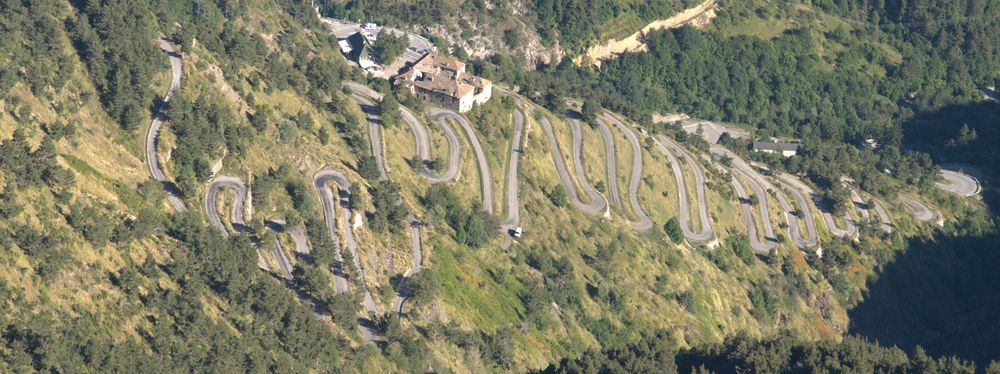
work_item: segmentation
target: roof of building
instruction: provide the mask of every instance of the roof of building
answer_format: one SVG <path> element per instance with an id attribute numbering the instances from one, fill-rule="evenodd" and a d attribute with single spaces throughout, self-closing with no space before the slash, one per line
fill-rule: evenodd
<path id="1" fill-rule="evenodd" d="M 371 47 L 371 41 L 359 32 L 349 36 L 345 39 L 351 47 L 348 58 L 352 60 L 359 61 L 361 57 L 368 57 L 371 53 L 370 49 Z"/>
<path id="2" fill-rule="evenodd" d="M 756 141 L 752 143 L 755 150 L 789 151 L 797 151 L 800 145 L 799 143 L 778 142 L 766 141 Z"/>
<path id="3" fill-rule="evenodd" d="M 394 78 L 397 83 L 404 82 L 425 90 L 456 98 L 461 98 L 472 92 L 477 88 L 482 89 L 492 83 L 488 80 L 475 76 L 463 74 L 465 66 L 463 62 L 433 53 L 428 53 L 419 60 L 408 70 Z"/>
<path id="4" fill-rule="evenodd" d="M 426 54 L 414 64 L 413 69 L 421 70 L 425 72 L 438 69 L 438 68 L 448 70 L 453 74 L 464 71 L 465 64 L 459 60 L 439 55 L 432 52 Z"/>

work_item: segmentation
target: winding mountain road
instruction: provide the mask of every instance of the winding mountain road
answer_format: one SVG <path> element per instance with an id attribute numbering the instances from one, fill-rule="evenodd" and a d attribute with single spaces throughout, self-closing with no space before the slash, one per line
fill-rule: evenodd
<path id="1" fill-rule="evenodd" d="M 638 192 L 642 176 L 643 162 L 642 148 L 637 137 L 631 129 L 616 118 L 604 112 L 604 119 L 614 124 L 619 130 L 623 132 L 630 143 L 632 147 L 633 160 L 629 188 L 629 198 L 633 212 L 639 219 L 630 222 L 633 230 L 640 231 L 647 231 L 653 228 L 653 222 L 642 208 L 639 201 Z"/>
<path id="2" fill-rule="evenodd" d="M 423 166 L 418 172 L 431 183 L 451 182 L 457 180 L 460 170 L 460 156 L 461 148 L 459 140 L 453 129 L 448 123 L 448 121 L 443 119 L 433 122 L 445 136 L 449 144 L 449 155 L 447 161 L 447 168 L 443 174 L 437 175 L 431 172 L 427 167 L 430 162 L 431 156 L 430 147 L 430 138 L 426 128 L 409 109 L 400 105 L 400 110 L 404 121 L 408 124 L 414 134 L 415 142 L 416 156 L 421 162 Z"/>
<path id="3" fill-rule="evenodd" d="M 914 198 L 906 195 L 899 195 L 899 199 L 912 208 L 914 217 L 919 221 L 928 222 L 932 222 L 937 220 L 938 214 L 921 202 Z"/>
<path id="4" fill-rule="evenodd" d="M 766 195 L 761 196 L 763 191 L 758 190 L 758 205 L 761 216 L 761 220 L 765 228 L 765 233 L 763 242 L 759 237 L 759 235 L 751 206 L 751 200 L 750 195 L 745 189 L 739 179 L 743 179 L 757 190 L 759 186 L 753 182 L 751 177 L 744 175 L 741 170 L 733 169 L 731 173 L 732 176 L 731 183 L 736 191 L 739 198 L 739 203 L 743 211 L 745 225 L 747 229 L 751 248 L 756 254 L 767 254 L 779 244 L 767 238 L 774 235 L 770 225 L 767 207 Z M 766 231 L 772 231 L 769 236 Z"/>
<path id="5" fill-rule="evenodd" d="M 679 204 L 680 224 L 683 233 L 686 240 L 694 242 L 709 242 L 715 237 L 710 222 L 705 191 L 705 180 L 704 173 L 697 161 L 671 139 L 663 135 L 657 135 L 652 137 L 656 146 L 669 160 L 677 185 L 677 192 Z M 701 225 L 701 230 L 696 232 L 693 227 L 687 189 L 684 178 L 684 174 L 679 161 L 674 152 L 683 156 L 694 173 L 697 199 L 698 213 Z"/>
<path id="6" fill-rule="evenodd" d="M 161 167 L 157 152 L 160 131 L 166 116 L 164 108 L 169 102 L 172 96 L 180 86 L 183 73 L 182 69 L 183 65 L 179 54 L 174 46 L 163 38 L 158 40 L 160 48 L 167 53 L 171 66 L 171 83 L 147 130 L 145 142 L 145 154 L 149 170 L 154 179 L 163 185 L 167 193 L 167 199 L 176 212 L 187 212 L 186 206 L 176 193 L 176 186 L 166 176 Z"/>
<path id="7" fill-rule="evenodd" d="M 385 161 L 382 136 L 382 127 L 375 103 L 363 96 L 356 94 L 352 94 L 351 97 L 362 109 L 366 116 L 369 127 L 369 139 L 373 155 L 376 161 L 377 168 L 379 172 L 379 180 L 387 180 L 388 176 Z"/>
<path id="8" fill-rule="evenodd" d="M 274 255 L 282 275 L 286 280 L 290 280 L 294 277 L 292 275 L 293 269 L 286 255 L 284 250 L 281 245 L 280 241 L 275 233 L 275 242 Z"/>
<path id="9" fill-rule="evenodd" d="M 324 217 L 330 238 L 335 244 L 337 258 L 339 263 L 343 264 L 344 260 L 339 246 L 340 242 L 336 222 L 336 210 L 338 206 L 337 195 L 342 196 L 344 202 L 350 203 L 350 188 L 351 184 L 343 174 L 332 170 L 325 169 L 314 173 L 314 186 L 319 193 L 324 209 Z M 365 285 L 363 269 L 360 262 L 357 250 L 357 245 L 351 225 L 351 211 L 341 206 L 341 219 L 345 227 L 345 237 L 346 245 L 352 256 L 354 270 L 358 274 L 359 282 L 364 292 L 363 306 L 370 314 L 379 315 L 378 310 L 369 291 Z M 379 333 L 368 323 L 359 323 L 364 343 L 371 343 L 380 339 Z M 348 291 L 348 282 L 341 271 L 334 269 L 335 276 L 334 280 L 335 292 L 342 293 Z M 337 184 L 337 194 L 329 187 L 331 182 Z"/>
<path id="10" fill-rule="evenodd" d="M 587 214 L 609 216 L 608 202 L 606 198 L 598 192 L 587 180 L 582 161 L 582 137 L 579 125 L 574 119 L 569 121 L 573 136 L 573 157 L 576 172 L 580 180 L 583 191 L 590 198 L 590 204 L 585 204 L 580 199 L 576 185 L 566 166 L 565 159 L 561 153 L 558 141 L 551 124 L 547 117 L 543 115 L 539 121 L 549 141 L 551 154 L 562 184 L 570 203 L 577 209 Z"/>
<path id="11" fill-rule="evenodd" d="M 439 121 L 451 119 L 459 123 L 466 134 L 466 138 L 472 147 L 476 158 L 480 177 L 483 209 L 487 212 L 492 214 L 494 211 L 494 201 L 492 176 L 490 169 L 489 164 L 475 130 L 466 118 L 450 110 L 439 108 L 433 108 L 429 110 L 432 120 Z"/>
<path id="12" fill-rule="evenodd" d="M 741 171 L 745 177 L 751 179 L 756 186 L 755 189 L 761 199 L 767 199 L 771 194 L 775 197 L 782 209 L 791 239 L 796 246 L 803 249 L 813 247 L 819 244 L 819 240 L 812 215 L 809 212 L 809 206 L 805 199 L 794 190 L 790 189 L 802 210 L 798 211 L 785 194 L 784 190 L 776 188 L 770 181 L 748 162 L 729 150 L 719 145 L 712 145 L 709 151 L 713 154 L 730 158 L 734 169 Z M 799 222 L 800 218 L 806 222 L 806 236 L 802 234 Z M 772 229 L 772 233 L 770 238 L 774 238 Z M 761 190 L 769 192 L 764 194 Z M 801 218 L 797 212 L 801 212 Z M 765 224 L 770 225 L 770 221 Z"/>
<path id="13" fill-rule="evenodd" d="M 230 234 L 228 230 L 222 221 L 216 205 L 218 200 L 218 193 L 225 188 L 234 192 L 234 201 L 230 213 L 230 219 L 232 227 L 240 234 L 248 234 L 252 232 L 246 224 L 244 214 L 246 210 L 247 195 L 248 191 L 243 181 L 237 177 L 225 176 L 220 176 L 211 181 L 207 189 L 204 204 L 204 209 L 210 222 L 224 237 L 229 238 Z M 258 261 L 258 266 L 262 269 L 269 269 L 266 262 L 258 247 L 257 251 Z"/>
<path id="14" fill-rule="evenodd" d="M 409 109 L 400 104 L 399 108 L 402 120 L 407 123 L 414 135 L 416 156 L 425 166 L 418 172 L 431 183 L 450 182 L 456 180 L 460 171 L 460 155 L 461 147 L 458 138 L 453 129 L 443 117 L 439 120 L 434 121 L 438 128 L 443 132 L 449 143 L 448 169 L 442 175 L 436 175 L 426 168 L 430 161 L 431 148 L 429 135 L 426 128 Z M 382 179 L 386 179 L 384 155 L 381 128 L 377 122 L 378 118 L 373 100 L 381 101 L 384 95 L 368 87 L 358 83 L 349 81 L 342 84 L 353 91 L 352 98 L 361 105 L 370 119 L 370 135 L 373 151 L 380 166 L 380 172 Z"/>
<path id="15" fill-rule="evenodd" d="M 971 197 L 980 193 L 981 187 L 977 179 L 969 175 L 962 172 L 962 165 L 952 164 L 943 164 L 938 176 L 945 181 L 934 183 L 938 188 L 958 195 L 964 197 Z"/>
<path id="16" fill-rule="evenodd" d="M 801 192 L 779 179 L 778 182 L 784 190 L 791 194 L 799 208 L 797 209 L 793 207 L 790 210 L 786 208 L 786 216 L 790 218 L 789 225 L 792 229 L 790 231 L 793 240 L 799 248 L 805 248 L 819 245 L 819 239 L 815 221 L 809 201 Z M 806 227 L 806 236 L 801 235 L 797 220 L 804 220 Z"/>
<path id="17" fill-rule="evenodd" d="M 864 220 L 872 220 L 871 211 L 874 211 L 879 220 L 881 229 L 885 232 L 891 233 L 894 229 L 889 216 L 880 203 L 870 196 L 866 195 L 871 204 L 865 201 L 864 197 L 856 190 L 851 187 L 850 191 L 853 204 L 856 209 Z"/>
<path id="18" fill-rule="evenodd" d="M 845 228 L 838 228 L 834 218 L 827 207 L 823 206 L 817 195 L 813 191 L 813 190 L 801 181 L 790 175 L 782 173 L 777 176 L 778 178 L 792 188 L 800 191 L 808 195 L 819 210 L 824 223 L 827 228 L 833 236 L 840 237 L 849 237 L 854 238 L 857 234 L 857 228 L 853 219 L 846 213 L 844 214 Z"/>

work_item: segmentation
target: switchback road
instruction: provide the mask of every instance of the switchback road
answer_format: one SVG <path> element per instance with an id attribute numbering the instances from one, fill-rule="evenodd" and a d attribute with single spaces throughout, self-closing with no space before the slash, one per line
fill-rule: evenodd
<path id="1" fill-rule="evenodd" d="M 707 200 L 705 193 L 705 182 L 704 173 L 697 161 L 672 140 L 664 135 L 657 135 L 653 137 L 655 146 L 667 157 L 676 180 L 679 204 L 680 224 L 683 234 L 688 241 L 697 242 L 710 242 L 714 236 L 709 219 Z M 691 209 L 689 205 L 689 199 L 683 171 L 680 162 L 674 152 L 683 156 L 694 173 L 697 199 L 698 213 L 701 225 L 701 230 L 696 232 L 693 227 L 693 222 L 691 218 Z"/>
<path id="2" fill-rule="evenodd" d="M 185 204 L 175 193 L 176 188 L 166 176 L 161 167 L 157 153 L 157 147 L 161 128 L 166 115 L 164 108 L 170 100 L 172 96 L 180 86 L 182 77 L 182 62 L 175 46 L 161 38 L 159 42 L 159 47 L 167 53 L 171 66 L 171 84 L 163 99 L 162 103 L 155 113 L 146 133 L 145 146 L 146 161 L 153 178 L 165 187 L 168 201 L 177 213 L 187 211 Z"/>
<path id="3" fill-rule="evenodd" d="M 458 114 L 450 110 L 438 108 L 433 108 L 429 110 L 432 120 L 439 121 L 451 119 L 457 122 L 466 133 L 466 138 L 469 142 L 474 152 L 477 162 L 480 177 L 483 209 L 487 212 L 492 214 L 494 210 L 494 201 L 492 177 L 489 164 L 475 130 L 465 117 Z"/>
<path id="4" fill-rule="evenodd" d="M 400 110 L 404 121 L 408 124 L 414 134 L 415 142 L 416 155 L 422 164 L 419 173 L 431 183 L 451 182 L 457 179 L 460 171 L 460 156 L 461 148 L 459 140 L 452 127 L 449 125 L 447 120 L 442 119 L 434 122 L 439 129 L 445 136 L 449 144 L 449 154 L 447 160 L 447 168 L 443 174 L 437 175 L 428 170 L 427 166 L 430 161 L 431 147 L 430 138 L 426 128 L 409 109 L 400 105 Z"/>
<path id="5" fill-rule="evenodd" d="M 234 192 L 234 201 L 230 213 L 230 219 L 232 227 L 240 234 L 249 234 L 251 230 L 246 225 L 244 215 L 246 209 L 247 195 L 247 189 L 242 180 L 236 177 L 226 176 L 219 176 L 210 183 L 207 189 L 204 204 L 204 208 L 210 222 L 224 237 L 228 238 L 230 234 L 221 219 L 216 206 L 218 199 L 218 193 L 223 189 L 228 189 Z M 268 269 L 267 263 L 259 249 L 257 249 L 258 265 L 261 269 Z"/>
<path id="6" fill-rule="evenodd" d="M 565 159 L 561 153 L 558 141 L 551 124 L 547 117 L 543 115 L 539 121 L 549 141 L 551 154 L 565 192 L 571 204 L 579 210 L 587 214 L 609 216 L 607 199 L 596 191 L 586 178 L 581 159 L 582 138 L 578 123 L 570 119 L 570 126 L 573 131 L 573 157 L 577 173 L 584 191 L 590 199 L 590 204 L 585 204 L 580 200 L 577 188 L 566 166 Z"/>
<path id="7" fill-rule="evenodd" d="M 343 257 L 339 247 L 339 240 L 335 212 L 338 206 L 338 196 L 342 196 L 341 200 L 346 204 L 350 203 L 350 188 L 351 184 L 343 174 L 339 172 L 325 169 L 314 174 L 314 186 L 319 193 L 324 209 L 324 216 L 330 238 L 335 244 L 337 258 L 339 263 L 343 265 Z M 351 211 L 340 205 L 341 215 L 341 220 L 345 228 L 346 245 L 352 256 L 354 270 L 359 278 L 359 282 L 364 292 L 363 306 L 369 314 L 378 315 L 378 311 L 370 293 L 365 284 L 363 270 L 361 266 L 351 223 Z M 371 343 L 381 338 L 369 322 L 359 321 L 359 326 L 365 343 Z M 340 293 L 348 291 L 348 283 L 341 270 L 334 269 L 335 277 L 334 281 L 335 291 Z M 337 184 L 337 194 L 328 186 L 331 182 Z"/>
<path id="8" fill-rule="evenodd" d="M 642 208 L 638 198 L 638 189 L 642 178 L 643 162 L 642 148 L 637 137 L 631 129 L 616 118 L 604 112 L 604 119 L 614 124 L 619 130 L 623 132 L 630 143 L 632 147 L 633 160 L 629 186 L 629 197 L 632 208 L 638 219 L 630 223 L 634 231 L 647 231 L 653 228 L 653 222 Z"/>

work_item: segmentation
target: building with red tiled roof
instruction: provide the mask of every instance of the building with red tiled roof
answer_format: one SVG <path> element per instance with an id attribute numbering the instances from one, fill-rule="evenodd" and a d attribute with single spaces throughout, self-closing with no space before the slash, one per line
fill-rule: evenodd
<path id="1" fill-rule="evenodd" d="M 456 110 L 460 112 L 466 112 L 472 108 L 473 104 L 483 104 L 491 98 L 492 90 L 492 82 L 487 79 L 469 74 L 465 74 L 465 64 L 461 61 L 432 53 L 428 53 L 406 71 L 396 76 L 394 80 L 395 85 L 409 89 L 414 95 L 432 103 Z"/>

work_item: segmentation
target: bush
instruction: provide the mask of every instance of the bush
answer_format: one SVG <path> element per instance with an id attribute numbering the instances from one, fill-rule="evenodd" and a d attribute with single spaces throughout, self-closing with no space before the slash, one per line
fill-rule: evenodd
<path id="1" fill-rule="evenodd" d="M 663 226 L 664 231 L 673 243 L 677 244 L 683 242 L 683 233 L 678 220 L 674 217 L 671 217 Z"/>

